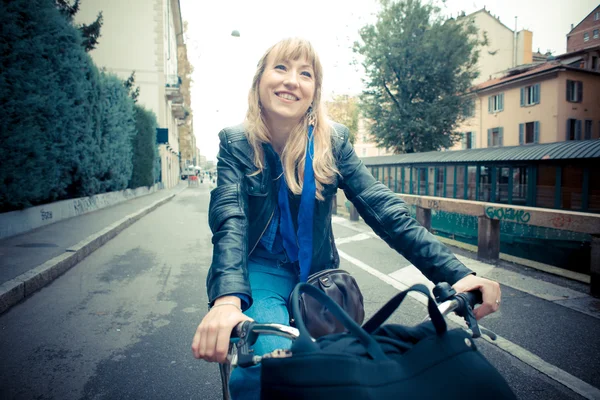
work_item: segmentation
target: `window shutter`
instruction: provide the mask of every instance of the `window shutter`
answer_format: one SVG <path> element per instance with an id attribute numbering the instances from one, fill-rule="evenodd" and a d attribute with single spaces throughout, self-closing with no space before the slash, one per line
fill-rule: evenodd
<path id="1" fill-rule="evenodd" d="M 522 108 L 525 104 L 525 88 L 521 88 L 520 91 L 520 104 Z"/>
<path id="2" fill-rule="evenodd" d="M 499 96 L 499 111 L 503 111 L 504 101 L 504 93 L 501 93 Z"/>
<path id="3" fill-rule="evenodd" d="M 471 142 L 472 148 L 476 148 L 476 137 L 475 132 L 472 132 L 470 133 L 471 137 Z"/>
<path id="4" fill-rule="evenodd" d="M 493 101 L 493 96 L 489 96 L 488 99 L 488 112 L 491 113 L 492 113 L 493 107 L 492 103 Z"/>
<path id="5" fill-rule="evenodd" d="M 470 133 L 463 133 L 463 136 L 461 141 L 462 149 L 466 149 L 467 147 L 467 135 Z"/>
<path id="6" fill-rule="evenodd" d="M 486 147 L 492 147 L 492 129 L 488 129 L 488 146 Z"/>
<path id="7" fill-rule="evenodd" d="M 503 127 L 499 127 L 501 128 L 498 128 L 499 132 L 499 146 L 503 146 Z"/>
<path id="8" fill-rule="evenodd" d="M 576 140 L 580 140 L 582 139 L 581 135 L 582 131 L 582 121 L 580 120 L 576 120 L 575 127 L 575 138 Z"/>
<path id="9" fill-rule="evenodd" d="M 539 104 L 540 102 L 540 84 L 536 84 L 534 87 L 534 89 L 535 99 L 534 97 L 535 104 Z"/>
<path id="10" fill-rule="evenodd" d="M 566 99 L 567 101 L 571 101 L 572 97 L 572 81 L 568 80 L 566 82 Z"/>
<path id="11" fill-rule="evenodd" d="M 591 139 L 592 121 L 590 120 L 586 120 L 585 123 L 584 135 L 584 139 L 587 140 Z"/>
<path id="12" fill-rule="evenodd" d="M 566 139 L 564 140 L 570 140 L 571 134 L 571 119 L 567 119 L 566 132 Z"/>
<path id="13" fill-rule="evenodd" d="M 577 100 L 578 102 L 582 102 L 583 96 L 583 84 L 581 81 L 577 81 Z"/>
<path id="14" fill-rule="evenodd" d="M 519 124 L 519 144 L 521 145 L 525 144 L 524 132 L 524 128 L 525 128 L 524 124 Z"/>
<path id="15" fill-rule="evenodd" d="M 535 121 L 537 122 L 534 122 L 534 143 L 539 143 L 539 121 Z"/>

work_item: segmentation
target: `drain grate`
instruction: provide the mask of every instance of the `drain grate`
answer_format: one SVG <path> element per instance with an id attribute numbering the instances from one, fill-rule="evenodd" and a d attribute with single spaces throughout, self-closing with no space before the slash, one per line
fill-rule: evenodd
<path id="1" fill-rule="evenodd" d="M 17 247 L 30 248 L 49 248 L 58 247 L 58 245 L 51 243 L 27 243 L 23 244 L 19 244 L 15 246 Z"/>

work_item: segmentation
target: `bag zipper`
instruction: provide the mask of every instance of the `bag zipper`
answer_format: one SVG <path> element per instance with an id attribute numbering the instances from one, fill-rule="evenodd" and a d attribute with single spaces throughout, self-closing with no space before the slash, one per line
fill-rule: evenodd
<path id="1" fill-rule="evenodd" d="M 331 273 L 348 273 L 347 271 L 336 268 L 329 268 L 331 269 L 326 269 L 315 273 L 308 277 L 307 281 L 308 285 L 315 281 L 322 276 Z"/>

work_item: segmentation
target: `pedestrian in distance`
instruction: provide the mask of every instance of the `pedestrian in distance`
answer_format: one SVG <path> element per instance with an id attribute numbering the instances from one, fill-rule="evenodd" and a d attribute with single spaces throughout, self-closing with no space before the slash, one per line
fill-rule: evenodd
<path id="1" fill-rule="evenodd" d="M 242 125 L 226 128 L 219 133 L 220 143 L 217 167 L 217 187 L 212 191 L 209 209 L 209 224 L 213 234 L 213 256 L 207 279 L 207 289 L 210 309 L 197 328 L 192 343 L 193 356 L 212 362 L 225 362 L 231 331 L 240 322 L 248 320 L 289 325 L 288 299 L 295 285 L 306 280 L 309 275 L 324 269 L 339 267 L 339 261 L 332 230 L 332 200 L 340 187 L 365 221 L 380 237 L 417 267 L 433 282 L 449 282 L 458 292 L 481 289 L 484 303 L 474 311 L 478 319 L 499 309 L 500 286 L 495 282 L 476 276 L 429 232 L 410 216 L 407 206 L 397 195 L 375 179 L 354 152 L 346 126 L 327 120 L 322 94 L 323 70 L 317 54 L 311 44 L 303 39 L 293 38 L 280 41 L 270 48 L 259 61 L 249 94 L 246 118 Z M 230 379 L 230 392 L 233 399 L 258 399 L 260 395 L 260 368 L 235 368 Z M 289 348 L 291 344 L 287 339 L 271 336 L 259 338 L 254 347 L 256 354 L 264 354 L 278 348 Z"/>

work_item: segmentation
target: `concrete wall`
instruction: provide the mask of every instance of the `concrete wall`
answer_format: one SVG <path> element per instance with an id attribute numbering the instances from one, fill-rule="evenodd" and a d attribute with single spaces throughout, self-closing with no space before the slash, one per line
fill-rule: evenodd
<path id="1" fill-rule="evenodd" d="M 503 71 L 513 66 L 514 34 L 512 30 L 506 26 L 496 18 L 492 16 L 484 9 L 469 16 L 474 22 L 478 28 L 480 33 L 480 38 L 483 39 L 483 32 L 486 32 L 488 40 L 488 45 L 481 48 L 478 64 L 480 75 L 473 83 L 476 84 L 486 81 L 495 76 L 499 71 Z"/>
<path id="2" fill-rule="evenodd" d="M 110 71 L 125 79 L 135 70 L 136 74 L 136 83 L 140 88 L 139 104 L 155 112 L 159 120 L 161 115 L 159 104 L 165 96 L 160 97 L 160 88 L 164 86 L 164 78 L 161 79 L 162 71 L 161 61 L 156 47 L 157 37 L 156 25 L 157 13 L 152 4 L 145 0 L 131 0 L 126 2 L 117 0 L 89 0 L 80 2 L 80 9 L 76 16 L 76 23 L 91 23 L 101 10 L 103 14 L 103 24 L 97 48 L 89 53 L 99 68 L 105 68 Z"/>
<path id="3" fill-rule="evenodd" d="M 69 218 L 81 215 L 117 204 L 130 199 L 152 193 L 158 189 L 158 185 L 151 187 L 143 187 L 116 192 L 105 193 L 93 196 L 75 199 L 66 200 L 34 207 L 19 211 L 14 211 L 0 214 L 0 238 L 4 238 L 16 235 Z"/>

